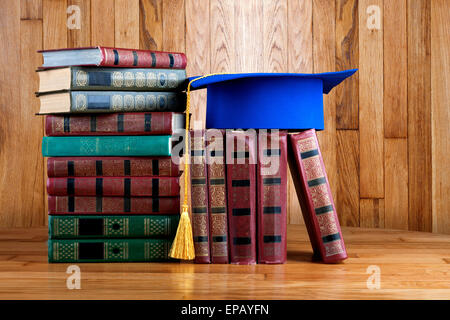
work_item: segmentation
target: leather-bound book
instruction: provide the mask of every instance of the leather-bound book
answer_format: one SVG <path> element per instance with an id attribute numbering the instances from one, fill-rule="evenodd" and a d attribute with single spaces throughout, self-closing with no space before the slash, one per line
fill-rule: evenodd
<path id="1" fill-rule="evenodd" d="M 274 130 L 272 131 L 260 130 L 258 134 L 258 151 L 257 184 L 258 212 L 257 216 L 258 236 L 258 263 L 277 264 L 286 263 L 287 242 L 286 237 L 287 209 L 286 205 L 287 201 L 287 131 L 283 130 Z"/>
<path id="2" fill-rule="evenodd" d="M 347 254 L 342 235 L 333 199 L 326 173 L 315 130 L 311 129 L 295 134 L 289 134 L 290 153 L 288 159 L 296 190 L 301 206 L 304 219 L 313 249 L 315 258 L 321 260 L 326 263 L 333 263 L 338 262 L 347 258 Z"/>
<path id="3" fill-rule="evenodd" d="M 228 205 L 229 234 L 230 260 L 231 264 L 256 264 L 256 171 L 257 149 L 257 136 L 254 130 L 241 131 L 235 130 L 227 130 L 226 135 L 227 191 Z"/>

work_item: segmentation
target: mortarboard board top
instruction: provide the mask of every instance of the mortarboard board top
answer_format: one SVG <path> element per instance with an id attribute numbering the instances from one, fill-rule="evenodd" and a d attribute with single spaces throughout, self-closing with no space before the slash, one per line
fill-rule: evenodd
<path id="1" fill-rule="evenodd" d="M 221 129 L 236 128 L 247 129 L 251 128 L 258 129 L 309 129 L 324 130 L 323 103 L 323 93 L 327 94 L 337 85 L 357 71 L 356 69 L 342 71 L 313 74 L 287 73 L 257 73 L 223 74 L 212 75 L 196 81 L 191 84 L 192 90 L 207 88 L 207 101 L 206 128 L 216 128 Z M 199 77 L 191 77 L 190 81 Z"/>

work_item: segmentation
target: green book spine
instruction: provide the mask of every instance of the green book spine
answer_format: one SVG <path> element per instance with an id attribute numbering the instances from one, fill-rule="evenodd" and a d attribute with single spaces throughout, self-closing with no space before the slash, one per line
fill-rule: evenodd
<path id="1" fill-rule="evenodd" d="M 88 239 L 58 240 L 50 239 L 48 242 L 48 262 L 135 262 L 158 261 L 165 261 L 169 260 L 168 255 L 172 241 L 171 239 Z"/>
<path id="2" fill-rule="evenodd" d="M 59 137 L 44 137 L 42 144 L 42 153 L 44 157 L 73 156 L 171 156 L 171 136 L 165 135 L 163 136 L 81 136 Z"/>
<path id="3" fill-rule="evenodd" d="M 172 238 L 176 232 L 179 220 L 179 215 L 156 215 L 122 216 L 74 215 L 68 216 L 49 216 L 49 238 L 54 239 L 71 239 L 76 238 L 78 239 L 89 238 Z"/>
<path id="4" fill-rule="evenodd" d="M 122 91 L 71 91 L 71 107 L 70 109 L 72 113 L 90 113 L 113 112 L 160 112 L 164 111 L 177 112 L 184 112 L 186 105 L 186 93 L 164 92 L 144 92 Z"/>
<path id="5" fill-rule="evenodd" d="M 154 69 L 132 68 L 103 68 L 81 67 L 71 67 L 71 76 L 72 80 L 71 87 L 74 90 L 109 90 L 138 91 L 142 90 L 149 91 L 180 91 L 184 89 L 186 85 L 186 74 L 185 70 L 167 69 Z"/>

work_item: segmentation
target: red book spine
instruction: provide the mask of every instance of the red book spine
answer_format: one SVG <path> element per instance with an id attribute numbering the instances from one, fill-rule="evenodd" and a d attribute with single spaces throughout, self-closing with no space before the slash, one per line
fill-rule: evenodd
<path id="1" fill-rule="evenodd" d="M 116 67 L 124 67 L 147 68 L 164 68 L 183 69 L 186 67 L 187 61 L 186 57 L 184 53 L 168 52 L 142 50 L 138 50 L 119 48 L 99 47 L 102 54 L 102 60 L 99 66 Z"/>
<path id="2" fill-rule="evenodd" d="M 65 214 L 75 215 L 80 214 L 117 214 L 121 215 L 136 214 L 179 214 L 179 197 L 162 198 L 140 197 L 105 197 L 99 196 L 95 197 L 89 196 L 56 196 L 48 195 L 48 214 L 52 215 Z"/>
<path id="3" fill-rule="evenodd" d="M 326 263 L 333 263 L 338 262 L 347 258 L 347 254 L 333 200 L 315 130 L 311 129 L 295 134 L 289 135 L 292 155 L 289 155 L 289 160 L 291 171 L 305 222 L 314 252 L 315 257 L 320 259 Z"/>
<path id="4" fill-rule="evenodd" d="M 92 177 L 101 176 L 105 177 L 142 176 L 174 176 L 176 177 L 180 175 L 179 166 L 172 161 L 171 157 L 50 157 L 47 162 L 47 171 L 48 177 Z"/>
<path id="5" fill-rule="evenodd" d="M 229 238 L 230 254 L 230 262 L 233 264 L 256 264 L 256 159 L 257 155 L 256 144 L 256 134 L 253 130 L 241 131 L 226 130 L 226 153 L 228 204 Z"/>
<path id="6" fill-rule="evenodd" d="M 169 135 L 173 134 L 172 120 L 173 116 L 173 112 L 151 112 L 147 113 L 119 113 L 92 115 L 49 115 L 45 117 L 45 132 L 47 136 L 76 136 L 80 135 L 84 136 L 97 135 Z"/>
<path id="7" fill-rule="evenodd" d="M 287 217 L 287 131 L 275 131 L 269 132 L 260 130 L 258 134 L 258 165 L 257 169 L 258 207 L 258 263 L 277 264 L 286 263 L 287 247 L 286 229 Z"/>
<path id="8" fill-rule="evenodd" d="M 207 167 L 208 187 L 208 198 L 210 225 L 211 253 L 211 263 L 224 264 L 228 263 L 228 230 L 226 180 L 224 137 L 224 130 L 210 129 L 206 131 L 207 146 L 206 147 Z"/>
<path id="9" fill-rule="evenodd" d="M 137 196 L 156 197 L 179 196 L 179 177 L 134 177 L 130 178 L 122 177 L 86 177 L 68 178 L 49 178 L 47 181 L 47 190 L 48 194 L 62 196 L 68 195 L 85 196 Z"/>
<path id="10" fill-rule="evenodd" d="M 191 162 L 190 166 L 191 182 L 191 196 L 192 218 L 192 224 L 195 252 L 195 263 L 211 263 L 210 253 L 209 228 L 208 203 L 207 168 L 206 163 L 205 136 L 205 130 L 193 130 L 190 132 L 191 146 Z"/>

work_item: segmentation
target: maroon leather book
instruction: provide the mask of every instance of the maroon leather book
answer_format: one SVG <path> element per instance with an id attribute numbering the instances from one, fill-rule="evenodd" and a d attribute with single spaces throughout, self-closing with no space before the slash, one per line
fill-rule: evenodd
<path id="1" fill-rule="evenodd" d="M 95 197 L 91 196 L 56 196 L 48 195 L 48 214 L 52 215 L 63 214 L 111 214 L 125 215 L 132 214 L 179 214 L 180 210 L 180 206 L 179 197 L 154 198 L 150 197 L 107 197 L 99 196 Z"/>
<path id="2" fill-rule="evenodd" d="M 260 130 L 258 133 L 258 164 L 257 168 L 258 210 L 257 220 L 258 232 L 258 263 L 275 264 L 281 264 L 286 262 L 287 254 L 287 237 L 286 233 L 287 211 L 287 131 L 282 130 L 280 131 L 276 130 L 272 131 Z"/>
<path id="3" fill-rule="evenodd" d="M 257 137 L 255 130 L 240 131 L 236 130 L 227 130 L 226 135 L 227 190 L 229 231 L 230 261 L 233 264 L 256 264 L 256 165 L 257 157 L 256 142 Z"/>
<path id="4" fill-rule="evenodd" d="M 224 130 L 212 129 L 206 130 L 206 142 L 207 171 L 208 183 L 208 198 L 210 225 L 211 259 L 211 263 L 224 264 L 228 263 L 228 230 L 226 180 L 226 175 Z"/>
<path id="5" fill-rule="evenodd" d="M 117 48 L 98 46 L 92 46 L 94 47 L 71 48 L 44 50 L 39 50 L 40 53 L 59 51 L 76 51 L 96 49 L 99 50 L 100 60 L 95 63 L 80 64 L 84 66 L 95 66 L 116 67 L 139 68 L 166 68 L 183 69 L 186 67 L 187 61 L 186 57 L 184 53 L 143 50 L 139 50 L 123 48 Z M 61 67 L 66 65 L 62 65 L 60 66 L 52 66 L 55 67 Z"/>
<path id="6" fill-rule="evenodd" d="M 158 197 L 179 196 L 179 177 L 78 177 L 72 178 L 68 177 L 60 178 L 47 178 L 47 190 L 48 194 L 62 196 L 68 195 L 85 196 L 124 196 L 128 197 L 133 196 Z"/>
<path id="7" fill-rule="evenodd" d="M 195 251 L 195 263 L 210 263 L 211 261 L 210 253 L 209 228 L 208 201 L 207 170 L 206 161 L 205 138 L 205 130 L 191 130 L 190 133 L 191 149 L 190 168 L 191 190 L 192 223 Z"/>
<path id="8" fill-rule="evenodd" d="M 141 113 L 120 113 L 102 114 L 80 115 L 73 114 L 69 115 L 49 115 L 45 117 L 45 134 L 48 136 L 79 136 L 102 135 L 171 135 L 176 131 L 184 128 L 184 115 L 181 113 L 165 112 L 145 112 Z"/>
<path id="9" fill-rule="evenodd" d="M 171 157 L 50 157 L 47 161 L 47 173 L 48 177 L 92 177 L 101 176 L 106 177 L 108 176 L 113 177 L 117 176 L 121 177 L 126 176 L 172 176 L 177 177 L 180 175 L 179 166 L 172 162 Z"/>
<path id="10" fill-rule="evenodd" d="M 298 133 L 289 135 L 290 145 L 289 163 L 297 194 L 314 253 L 314 257 L 320 259 L 326 263 L 333 263 L 338 262 L 347 258 L 347 254 L 340 227 L 332 195 L 326 173 L 315 130 L 311 129 Z"/>

